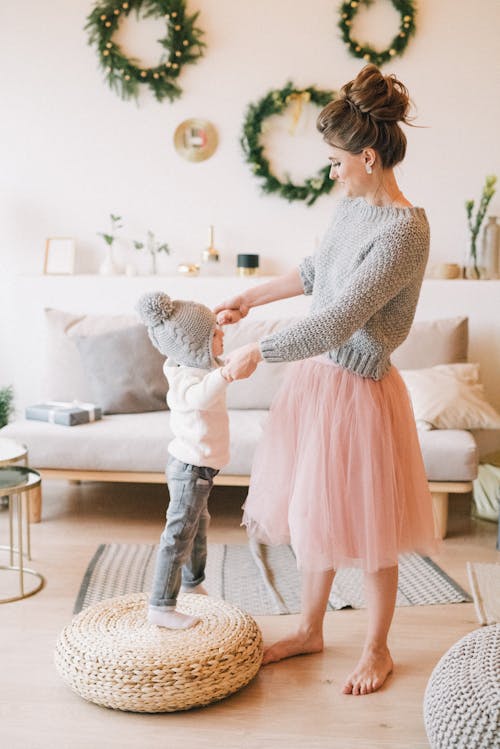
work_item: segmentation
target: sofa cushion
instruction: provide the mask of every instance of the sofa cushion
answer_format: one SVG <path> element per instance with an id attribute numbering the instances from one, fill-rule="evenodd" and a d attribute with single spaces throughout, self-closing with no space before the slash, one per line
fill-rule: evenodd
<path id="1" fill-rule="evenodd" d="M 30 465 L 34 468 L 71 469 L 102 471 L 113 471 L 164 472 L 168 455 L 167 446 L 173 436 L 169 425 L 170 411 L 137 414 L 120 414 L 104 416 L 102 420 L 69 429 L 62 426 L 34 420 L 21 420 L 12 422 L 0 431 L 0 435 L 20 441 L 28 446 Z M 242 410 L 230 412 L 231 461 L 221 472 L 227 474 L 248 475 L 256 445 L 262 433 L 262 428 L 269 411 Z"/>
<path id="2" fill-rule="evenodd" d="M 103 471 L 130 471 L 163 472 L 166 464 L 168 443 L 172 437 L 169 425 L 170 411 L 104 416 L 102 420 L 69 429 L 62 426 L 39 421 L 21 420 L 11 423 L 0 431 L 0 436 L 20 441 L 28 446 L 30 465 L 35 468 L 73 469 Z M 477 475 L 477 447 L 470 432 L 455 430 L 434 430 L 418 432 L 428 479 L 435 481 L 470 481 Z M 230 412 L 231 462 L 222 470 L 221 474 L 246 475 L 250 473 L 254 453 L 268 415 L 268 410 L 235 410 Z"/>
<path id="3" fill-rule="evenodd" d="M 93 400 L 93 393 L 91 385 L 87 378 L 75 340 L 75 336 L 93 336 L 128 327 L 137 323 L 137 318 L 131 315 L 80 315 L 50 308 L 45 309 L 46 337 L 45 398 L 49 400 L 69 401 L 76 400 L 87 402 Z"/>
<path id="4" fill-rule="evenodd" d="M 500 415 L 485 398 L 484 388 L 479 379 L 479 365 L 476 363 L 445 364 L 419 370 L 401 370 L 401 375 L 409 391 L 416 420 L 426 422 L 435 428 L 442 429 L 500 429 Z"/>
<path id="5" fill-rule="evenodd" d="M 73 337 L 80 354 L 84 370 L 92 390 L 92 400 L 101 406 L 103 413 L 141 413 L 147 411 L 166 410 L 167 383 L 163 370 L 165 358 L 151 343 L 145 326 L 141 324 L 95 335 Z"/>
<path id="6" fill-rule="evenodd" d="M 422 431 L 418 432 L 427 478 L 432 481 L 470 481 L 477 476 L 478 460 L 478 450 L 474 439 L 470 432 L 459 430 L 440 430 Z"/>
<path id="7" fill-rule="evenodd" d="M 468 354 L 468 318 L 464 317 L 451 318 L 414 322 L 407 338 L 392 354 L 391 359 L 394 365 L 400 369 L 418 369 L 431 367 L 440 364 L 466 362 Z"/>
<path id="8" fill-rule="evenodd" d="M 241 380 L 231 383 L 227 391 L 227 403 L 229 409 L 268 409 L 280 385 L 286 371 L 291 364 L 287 362 L 275 363 L 261 362 L 252 376 L 245 380 Z M 296 318 L 260 320 L 255 320 L 250 317 L 243 320 L 239 324 L 224 326 L 224 354 L 228 353 L 242 345 L 257 341 L 264 336 L 269 335 L 290 325 Z"/>

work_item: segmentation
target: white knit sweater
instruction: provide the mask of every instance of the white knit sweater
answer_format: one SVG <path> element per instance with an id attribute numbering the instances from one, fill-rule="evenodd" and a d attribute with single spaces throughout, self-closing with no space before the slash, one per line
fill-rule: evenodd
<path id="1" fill-rule="evenodd" d="M 174 436 L 168 448 L 169 453 L 182 462 L 194 465 L 219 469 L 229 462 L 229 423 L 226 404 L 226 391 L 228 383 L 222 376 L 220 368 L 209 370 L 180 366 L 167 359 L 164 366 L 164 372 L 169 384 L 167 403 L 171 412 L 170 423 Z"/>

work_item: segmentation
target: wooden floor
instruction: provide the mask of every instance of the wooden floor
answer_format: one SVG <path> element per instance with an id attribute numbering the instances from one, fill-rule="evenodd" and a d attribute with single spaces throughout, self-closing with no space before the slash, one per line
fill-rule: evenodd
<path id="1" fill-rule="evenodd" d="M 32 527 L 33 566 L 47 577 L 46 588 L 30 599 L 0 606 L 0 744 L 3 749 L 68 749 L 146 747 L 273 749 L 374 749 L 381 746 L 396 749 L 417 749 L 428 747 L 422 717 L 423 695 L 430 673 L 441 655 L 458 639 L 478 626 L 472 604 L 397 608 L 390 643 L 397 669 L 382 691 L 366 697 L 343 696 L 340 692 L 343 678 L 355 663 L 363 640 L 366 612 L 346 610 L 327 614 L 325 628 L 326 648 L 323 654 L 297 658 L 264 668 L 248 687 L 227 700 L 203 709 L 180 714 L 142 715 L 109 710 L 84 702 L 61 682 L 53 666 L 52 654 L 58 633 L 69 620 L 82 575 L 99 542 L 156 542 L 163 523 L 163 489 L 159 486 L 89 484 L 72 486 L 64 482 L 45 482 L 43 523 Z M 467 498 L 456 496 L 451 501 L 450 534 L 436 560 L 452 578 L 468 589 L 465 561 L 500 561 L 500 555 L 495 550 L 496 525 L 470 519 Z M 239 526 L 243 490 L 218 487 L 211 500 L 211 541 L 244 542 L 245 534 Z M 289 631 L 295 616 L 259 617 L 265 640 L 269 642 Z M 0 536 L 5 539 L 8 513 L 0 513 Z"/>

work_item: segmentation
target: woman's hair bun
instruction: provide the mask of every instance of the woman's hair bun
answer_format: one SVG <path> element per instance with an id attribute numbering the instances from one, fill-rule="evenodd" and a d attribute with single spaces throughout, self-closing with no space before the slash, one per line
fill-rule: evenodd
<path id="1" fill-rule="evenodd" d="M 384 76 L 375 65 L 370 64 L 365 66 L 354 79 L 345 85 L 341 90 L 341 96 L 355 108 L 364 114 L 368 115 L 377 122 L 400 122 L 408 123 L 410 106 L 410 100 L 407 88 L 393 74 Z"/>

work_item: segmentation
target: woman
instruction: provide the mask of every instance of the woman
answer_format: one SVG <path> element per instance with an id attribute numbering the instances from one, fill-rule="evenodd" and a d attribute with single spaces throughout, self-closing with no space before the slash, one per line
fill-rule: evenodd
<path id="1" fill-rule="evenodd" d="M 340 98 L 323 108 L 316 125 L 330 147 L 331 177 L 343 185 L 345 194 L 315 256 L 305 258 L 297 269 L 220 304 L 216 309 L 219 324 L 237 323 L 254 306 L 301 294 L 313 294 L 310 315 L 283 330 L 232 352 L 225 362 L 229 379 L 247 378 L 260 362 L 295 361 L 273 403 L 262 441 L 256 452 L 244 517 L 249 533 L 268 543 L 291 542 L 302 570 L 302 612 L 296 632 L 267 649 L 264 663 L 323 650 L 322 624 L 335 571 L 342 566 L 361 566 L 365 573 L 365 594 L 368 611 L 368 631 L 359 662 L 342 687 L 345 694 L 367 694 L 381 687 L 394 666 L 386 643 L 396 600 L 399 553 L 414 550 L 427 554 L 435 550 L 431 501 L 409 398 L 401 377 L 390 361 L 390 353 L 405 340 L 412 323 L 429 251 L 429 228 L 424 210 L 413 206 L 398 187 L 393 169 L 405 157 L 406 137 L 397 122 L 408 122 L 409 98 L 407 88 L 393 76 L 384 76 L 370 64 L 341 89 Z"/>

